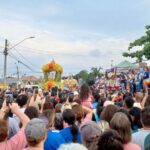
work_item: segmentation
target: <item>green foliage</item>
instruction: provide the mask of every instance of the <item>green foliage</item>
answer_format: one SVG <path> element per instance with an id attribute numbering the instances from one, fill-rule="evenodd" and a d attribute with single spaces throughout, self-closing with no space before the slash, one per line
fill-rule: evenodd
<path id="1" fill-rule="evenodd" d="M 102 75 L 101 70 L 102 68 L 101 67 L 97 68 L 98 67 L 92 67 L 91 70 L 91 75 L 92 73 L 95 80 L 97 76 L 98 77 L 100 78 Z"/>
<path id="2" fill-rule="evenodd" d="M 137 52 L 132 52 L 128 53 L 128 52 L 123 53 L 123 56 L 126 57 L 137 58 L 137 60 L 138 62 L 142 62 L 144 56 L 148 61 L 150 58 L 150 25 L 148 25 L 144 28 L 146 28 L 146 35 L 145 35 L 140 38 L 129 44 L 128 50 L 130 50 L 134 47 L 140 46 L 143 48 L 140 50 L 135 51 Z"/>
<path id="3" fill-rule="evenodd" d="M 77 76 L 80 78 L 82 78 L 84 82 L 86 82 L 88 78 L 88 74 L 89 75 L 87 70 L 83 70 L 79 72 Z"/>
<path id="4" fill-rule="evenodd" d="M 101 71 L 102 68 L 101 67 L 97 68 L 96 67 L 92 67 L 89 73 L 88 72 L 87 70 L 83 70 L 81 71 L 77 74 L 78 78 L 82 78 L 85 83 L 88 83 L 88 81 L 93 80 L 97 79 L 95 78 L 97 77 L 101 78 L 103 74 Z"/>
<path id="5" fill-rule="evenodd" d="M 124 52 L 123 55 L 124 57 L 128 57 L 135 58 L 136 57 L 137 58 L 137 62 L 142 62 L 143 52 L 144 51 L 135 51 L 137 52 L 127 53 L 129 52 Z"/>

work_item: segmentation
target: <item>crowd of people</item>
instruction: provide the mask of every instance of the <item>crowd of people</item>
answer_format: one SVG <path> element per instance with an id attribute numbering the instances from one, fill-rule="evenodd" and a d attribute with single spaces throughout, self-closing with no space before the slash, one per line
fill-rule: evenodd
<path id="1" fill-rule="evenodd" d="M 0 150 L 74 150 L 150 150 L 150 96 L 149 87 L 144 88 L 144 86 L 139 90 L 133 92 L 132 89 L 130 91 L 125 88 L 122 88 L 116 91 L 107 91 L 103 89 L 96 88 L 95 85 L 89 87 L 86 83 L 73 91 L 68 90 L 64 90 L 54 87 L 48 91 L 44 91 L 41 89 L 20 89 L 18 90 L 14 89 L 0 90 Z M 149 74 L 147 74 L 147 78 L 149 78 Z M 144 80 L 142 84 L 143 86 Z"/>

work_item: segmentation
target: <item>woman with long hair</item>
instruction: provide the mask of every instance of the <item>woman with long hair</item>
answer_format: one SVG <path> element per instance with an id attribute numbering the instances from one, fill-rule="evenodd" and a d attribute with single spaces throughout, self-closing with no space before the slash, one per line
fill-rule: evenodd
<path id="1" fill-rule="evenodd" d="M 93 99 L 92 93 L 88 85 L 87 84 L 83 84 L 81 87 L 80 91 L 80 95 L 79 96 L 82 103 L 82 105 L 86 106 L 92 109 L 93 109 L 92 103 Z"/>
<path id="2" fill-rule="evenodd" d="M 131 124 L 128 118 L 125 114 L 121 112 L 119 112 L 115 113 L 115 114 L 110 122 L 110 128 L 116 130 L 119 134 L 123 141 L 124 150 L 141 150 L 141 149 L 138 145 L 131 143 Z"/>
<path id="3" fill-rule="evenodd" d="M 71 109 L 65 109 L 63 112 L 62 116 L 63 116 L 64 123 L 67 124 L 68 127 L 67 127 L 60 131 L 60 133 L 63 137 L 64 138 L 66 143 L 74 142 L 75 143 L 81 143 L 81 139 L 80 134 L 78 128 L 78 126 L 74 123 L 76 123 L 76 119 L 74 111 Z"/>

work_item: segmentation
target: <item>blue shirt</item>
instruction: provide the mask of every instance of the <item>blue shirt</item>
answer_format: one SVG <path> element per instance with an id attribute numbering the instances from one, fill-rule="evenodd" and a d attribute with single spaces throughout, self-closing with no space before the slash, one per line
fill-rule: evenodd
<path id="1" fill-rule="evenodd" d="M 44 150 L 57 150 L 60 146 L 61 144 L 65 144 L 66 143 L 61 134 L 57 131 L 53 131 L 49 130 L 47 133 L 47 137 L 45 142 L 44 145 Z"/>
<path id="2" fill-rule="evenodd" d="M 98 103 L 98 102 L 93 102 L 92 104 L 94 109 L 95 108 L 96 110 Z"/>
<path id="3" fill-rule="evenodd" d="M 71 132 L 70 127 L 69 127 L 62 129 L 60 132 L 60 133 L 63 137 L 66 143 L 70 143 L 73 142 L 73 136 Z M 79 143 L 81 143 L 81 135 L 79 131 L 78 130 L 77 141 Z"/>
<path id="4" fill-rule="evenodd" d="M 144 79 L 148 79 L 149 77 L 149 73 L 150 72 L 146 71 L 144 73 Z"/>

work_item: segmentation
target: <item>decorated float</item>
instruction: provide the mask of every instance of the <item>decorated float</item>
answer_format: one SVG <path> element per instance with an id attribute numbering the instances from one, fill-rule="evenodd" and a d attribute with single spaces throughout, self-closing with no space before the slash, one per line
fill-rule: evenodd
<path id="1" fill-rule="evenodd" d="M 58 64 L 57 64 L 53 59 L 50 63 L 43 65 L 42 70 L 44 74 L 43 88 L 47 91 L 48 91 L 53 87 L 58 86 L 56 87 L 62 88 L 61 78 L 63 71 L 63 70 L 62 66 Z"/>
<path id="2" fill-rule="evenodd" d="M 105 78 L 106 78 L 105 82 L 105 86 L 108 91 L 114 91 L 118 90 L 120 86 L 117 76 L 116 72 L 116 68 L 112 68 L 107 70 L 106 69 Z"/>
<path id="3" fill-rule="evenodd" d="M 75 79 L 71 76 L 69 76 L 69 77 L 63 80 L 63 83 L 64 87 L 70 90 L 71 90 L 75 89 L 78 85 L 78 83 L 76 79 Z"/>

